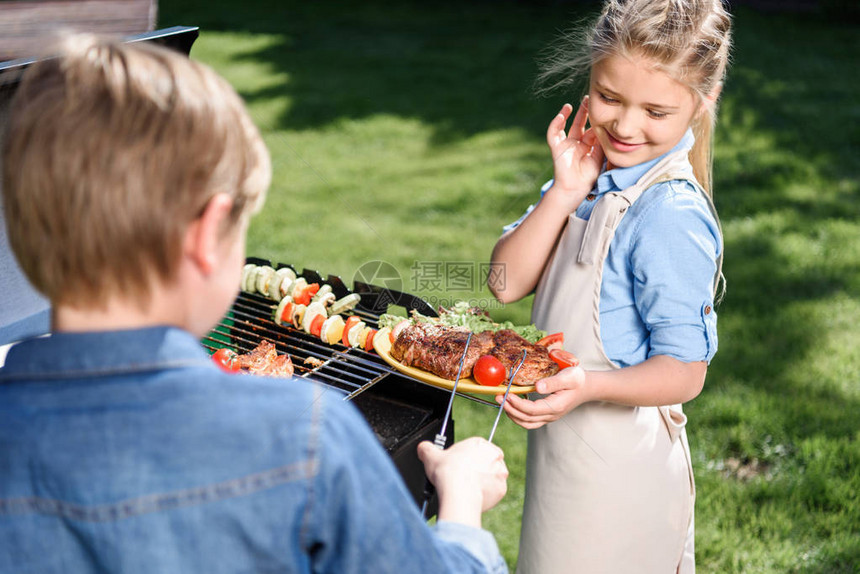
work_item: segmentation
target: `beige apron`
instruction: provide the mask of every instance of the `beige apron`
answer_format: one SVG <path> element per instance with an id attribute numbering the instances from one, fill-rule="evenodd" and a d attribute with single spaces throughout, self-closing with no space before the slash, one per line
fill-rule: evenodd
<path id="1" fill-rule="evenodd" d="M 606 574 L 694 573 L 693 550 L 693 509 L 695 494 L 689 448 L 684 427 L 687 420 L 679 405 L 668 407 L 629 407 L 601 402 L 583 404 L 560 419 L 528 433 L 526 492 L 517 573 L 522 574 L 546 574 L 563 573 Z M 603 264 L 616 229 L 631 204 L 652 184 L 673 179 L 690 179 L 681 169 L 687 165 L 686 150 L 665 157 L 628 190 L 607 193 L 597 204 L 588 221 L 571 214 L 537 288 L 531 321 L 548 332 L 564 332 L 565 348 L 577 356 L 586 370 L 607 370 L 620 368 L 605 355 L 600 335 L 599 308 Z"/>

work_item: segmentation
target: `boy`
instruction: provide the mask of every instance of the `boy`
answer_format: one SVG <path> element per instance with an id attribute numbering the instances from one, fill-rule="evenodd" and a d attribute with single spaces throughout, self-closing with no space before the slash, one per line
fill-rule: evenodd
<path id="1" fill-rule="evenodd" d="M 303 381 L 284 382 L 221 373 L 197 342 L 226 311 L 237 292 L 249 216 L 262 205 L 271 174 L 268 154 L 238 95 L 210 69 L 164 49 L 77 36 L 66 39 L 58 56 L 31 66 L 15 98 L 3 148 L 3 192 L 10 242 L 29 280 L 52 301 L 52 336 L 22 342 L 11 349 L 0 373 L 0 571 L 7 572 L 375 572 L 506 571 L 491 534 L 480 529 L 480 515 L 503 497 L 507 473 L 500 450 L 479 438 L 461 442 L 443 452 L 424 442 L 418 451 L 441 499 L 436 532 L 427 527 L 392 464 L 355 408 L 320 387 Z"/>

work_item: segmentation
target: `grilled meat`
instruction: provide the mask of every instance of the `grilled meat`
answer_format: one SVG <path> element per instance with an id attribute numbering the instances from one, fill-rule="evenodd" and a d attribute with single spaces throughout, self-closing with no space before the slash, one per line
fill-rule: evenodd
<path id="1" fill-rule="evenodd" d="M 268 376 L 284 378 L 291 378 L 294 373 L 294 367 L 290 357 L 286 354 L 278 355 L 272 360 L 268 366 L 261 374 Z"/>
<path id="2" fill-rule="evenodd" d="M 512 384 L 523 385 L 530 385 L 541 379 L 554 375 L 559 371 L 558 365 L 550 359 L 548 351 L 544 346 L 531 343 L 510 329 L 502 329 L 493 334 L 494 345 L 490 353 L 501 361 L 509 375 L 521 359 L 523 350 L 527 352 L 526 358 Z"/>
<path id="3" fill-rule="evenodd" d="M 430 323 L 418 323 L 406 327 L 400 332 L 391 348 L 391 357 L 405 365 L 419 368 L 448 380 L 455 380 L 469 331 L 461 327 L 454 327 Z M 504 329 L 494 333 L 487 331 L 474 334 L 463 367 L 462 378 L 471 377 L 473 367 L 478 358 L 487 354 L 495 355 L 503 364 L 509 374 L 520 359 L 525 348 L 527 357 L 515 379 L 513 384 L 528 385 L 558 372 L 558 366 L 550 359 L 546 348 L 529 342 L 511 330 Z"/>
<path id="4" fill-rule="evenodd" d="M 457 375 L 469 333 L 465 328 L 452 327 L 429 323 L 419 323 L 405 327 L 400 333 L 391 348 L 391 356 L 405 365 L 420 368 L 448 380 L 455 380 Z M 484 332 L 473 335 L 463 364 L 462 377 L 467 378 L 471 376 L 473 366 L 479 357 L 489 352 L 493 345 L 492 333 Z"/>
<path id="5" fill-rule="evenodd" d="M 292 377 L 294 372 L 294 367 L 288 354 L 278 355 L 275 346 L 272 342 L 263 339 L 258 346 L 247 354 L 239 355 L 238 359 L 241 368 L 252 374 L 277 377 L 288 378 Z"/>

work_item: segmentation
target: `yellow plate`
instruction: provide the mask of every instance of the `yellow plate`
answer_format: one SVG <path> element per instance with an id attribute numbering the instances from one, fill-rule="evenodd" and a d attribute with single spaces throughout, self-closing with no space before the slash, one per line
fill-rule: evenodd
<path id="1" fill-rule="evenodd" d="M 389 337 L 390 329 L 386 327 L 378 331 L 374 338 L 374 349 L 383 360 L 397 370 L 420 381 L 445 389 L 453 389 L 455 381 L 445 379 L 423 370 L 403 365 L 390 355 L 391 343 Z M 495 395 L 504 393 L 506 389 L 506 383 L 495 387 L 481 385 L 471 378 L 462 378 L 456 387 L 458 392 Z M 523 394 L 535 391 L 535 387 L 531 385 L 527 386 L 512 385 L 510 393 Z"/>

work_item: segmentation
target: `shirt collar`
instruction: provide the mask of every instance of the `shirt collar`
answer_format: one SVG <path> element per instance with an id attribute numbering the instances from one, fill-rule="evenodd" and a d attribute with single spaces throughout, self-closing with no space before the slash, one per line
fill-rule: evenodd
<path id="1" fill-rule="evenodd" d="M 37 377 L 96 375 L 107 373 L 146 371 L 196 364 L 213 364 L 200 344 L 191 334 L 174 327 L 161 326 L 130 330 L 93 332 L 63 332 L 26 340 L 15 345 L 9 350 L 5 365 L 0 371 L 0 378 Z"/>
<path id="2" fill-rule="evenodd" d="M 692 148 L 695 141 L 692 131 L 689 127 L 677 145 L 661 156 L 634 166 L 623 168 L 616 168 L 608 171 L 604 171 L 599 177 L 597 183 L 597 189 L 600 194 L 610 191 L 624 190 L 635 184 L 644 174 L 663 158 L 672 153 L 679 150 Z"/>

